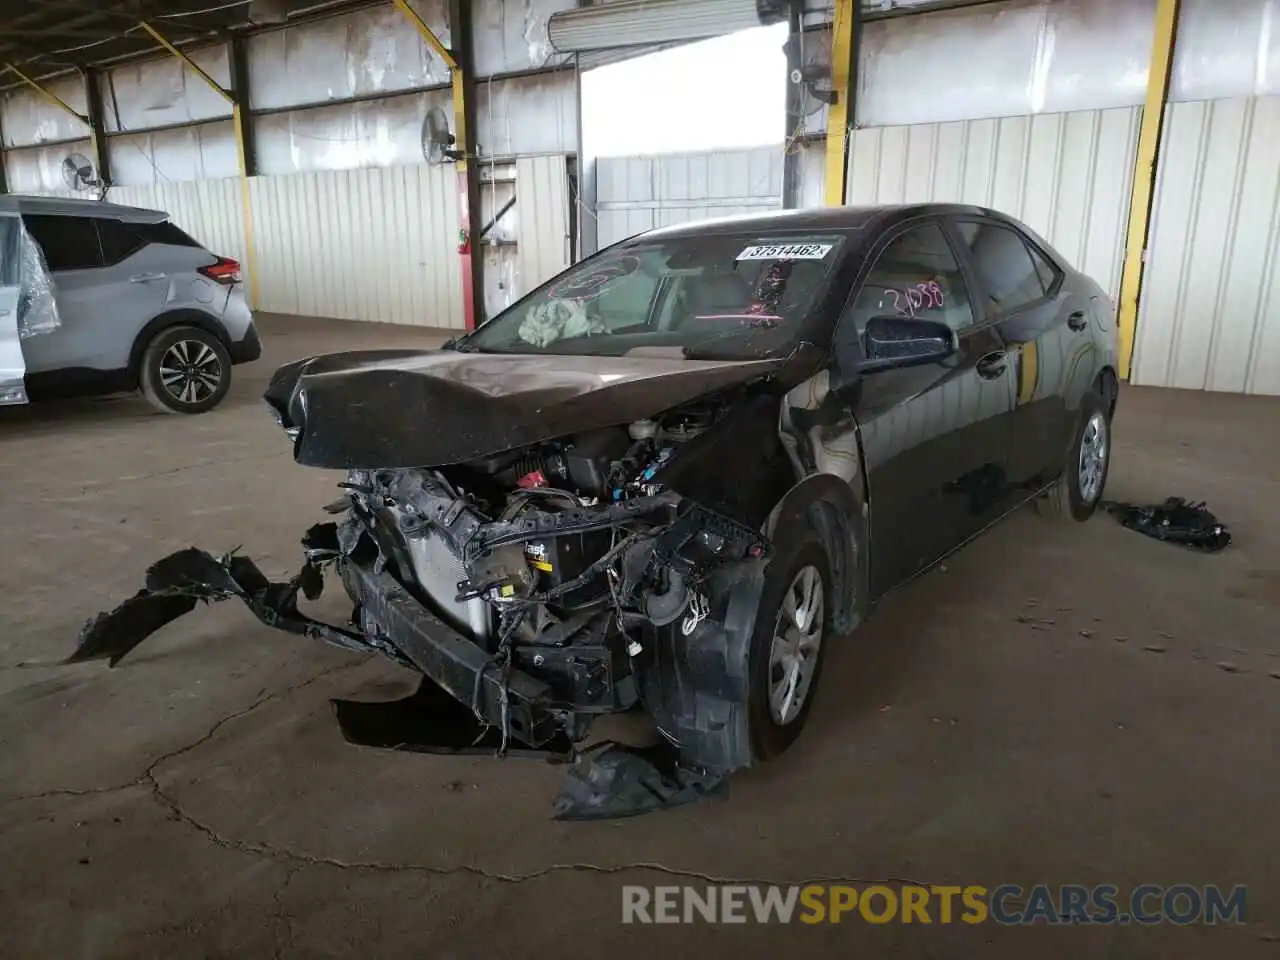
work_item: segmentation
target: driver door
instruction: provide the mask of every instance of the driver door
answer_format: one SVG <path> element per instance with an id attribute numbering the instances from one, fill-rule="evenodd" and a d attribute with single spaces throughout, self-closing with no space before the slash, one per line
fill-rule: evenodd
<path id="1" fill-rule="evenodd" d="M 25 381 L 25 366 L 18 326 L 18 311 L 20 295 L 21 268 L 20 247 L 20 222 L 17 214 L 0 212 L 0 405 L 21 404 L 26 402 Z"/>
<path id="2" fill-rule="evenodd" d="M 868 319 L 882 315 L 943 321 L 956 331 L 959 350 L 944 362 L 864 374 L 853 411 L 859 427 L 869 493 L 872 594 L 877 595 L 917 573 L 973 535 L 998 514 L 1011 448 L 1010 419 L 1015 397 L 1004 346 L 997 331 L 974 306 L 967 277 L 939 220 L 914 221 L 881 243 L 872 268 L 839 320 L 837 343 L 855 335 L 860 342 Z"/>

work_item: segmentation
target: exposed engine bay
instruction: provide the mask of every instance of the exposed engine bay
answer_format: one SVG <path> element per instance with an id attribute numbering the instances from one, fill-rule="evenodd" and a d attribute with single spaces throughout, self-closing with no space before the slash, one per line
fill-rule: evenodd
<path id="1" fill-rule="evenodd" d="M 374 650 L 425 675 L 417 695 L 393 704 L 335 703 L 344 733 L 352 742 L 432 752 L 483 749 L 502 755 L 532 750 L 575 762 L 568 790 L 556 803 L 562 818 L 617 816 L 688 801 L 717 788 L 728 771 L 751 762 L 739 719 L 741 679 L 722 665 L 728 647 L 745 645 L 754 614 L 754 589 L 771 548 L 762 532 L 684 495 L 685 480 L 708 469 L 704 445 L 734 407 L 719 398 L 685 403 L 654 418 L 598 429 L 438 468 L 349 469 L 340 500 L 328 508 L 337 522 L 314 526 L 303 542 L 307 565 L 290 583 L 271 583 L 243 556 L 216 557 L 193 548 L 165 558 L 149 570 L 146 590 L 87 624 L 73 660 L 110 658 L 113 664 L 156 629 L 204 601 L 239 596 L 264 623 L 354 649 Z M 654 718 L 666 747 L 642 750 L 612 744 L 583 764 L 579 745 L 597 716 L 639 706 Z M 297 610 L 297 596 L 318 597 L 324 568 L 334 564 L 355 607 L 346 628 L 319 623 Z M 748 583 L 746 600 L 735 605 L 734 586 Z"/>
<path id="2" fill-rule="evenodd" d="M 712 427 L 718 413 L 713 405 L 686 407 L 656 419 L 595 431 L 480 460 L 435 470 L 352 471 L 345 483 L 350 512 L 339 533 L 352 553 L 364 537 L 376 548 L 376 565 L 385 565 L 418 601 L 481 647 L 500 667 L 520 670 L 547 683 L 559 709 L 558 730 L 573 742 L 583 737 L 593 714 L 627 710 L 644 695 L 643 656 L 653 645 L 652 632 L 665 627 L 690 637 L 710 614 L 708 577 L 725 562 L 764 559 L 769 543 L 756 531 L 668 490 L 664 477 L 680 463 L 682 447 Z M 365 606 L 360 624 L 365 636 L 378 636 L 384 628 Z M 499 724 L 503 750 L 512 734 L 508 712 Z"/>

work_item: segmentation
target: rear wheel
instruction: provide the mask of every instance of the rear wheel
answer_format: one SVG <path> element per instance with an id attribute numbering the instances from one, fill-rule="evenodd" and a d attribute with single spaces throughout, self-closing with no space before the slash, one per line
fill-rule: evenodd
<path id="1" fill-rule="evenodd" d="M 214 408 L 223 400 L 230 386 L 231 364 L 229 354 L 217 337 L 199 328 L 190 326 L 175 326 L 163 330 L 150 342 L 143 355 L 139 377 L 141 391 L 152 405 L 166 412 L 189 414 L 203 413 Z"/>
<path id="2" fill-rule="evenodd" d="M 1091 517 L 1102 497 L 1108 475 L 1111 449 L 1111 404 L 1098 393 L 1091 392 L 1083 398 L 1078 423 L 1065 461 L 1062 475 L 1036 505 L 1040 513 L 1052 519 L 1064 521 L 1085 521 Z"/>

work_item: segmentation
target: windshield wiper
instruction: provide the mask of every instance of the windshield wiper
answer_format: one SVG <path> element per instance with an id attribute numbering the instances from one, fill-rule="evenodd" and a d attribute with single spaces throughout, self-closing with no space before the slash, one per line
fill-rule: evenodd
<path id="1" fill-rule="evenodd" d="M 477 348 L 468 343 L 465 337 L 460 337 L 456 338 L 451 338 L 441 345 L 440 350 L 451 350 L 457 352 L 477 352 Z"/>
<path id="2" fill-rule="evenodd" d="M 775 321 L 722 332 L 708 337 L 683 347 L 683 356 L 687 359 L 699 359 L 698 354 L 704 351 L 706 347 L 722 341 L 754 335 L 766 331 L 772 331 L 778 328 L 779 324 Z M 744 357 L 738 359 L 757 359 L 754 357 Z M 716 356 L 711 359 L 724 359 Z"/>

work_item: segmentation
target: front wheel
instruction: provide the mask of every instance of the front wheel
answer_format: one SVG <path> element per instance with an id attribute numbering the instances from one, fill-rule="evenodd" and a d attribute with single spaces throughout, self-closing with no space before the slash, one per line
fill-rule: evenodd
<path id="1" fill-rule="evenodd" d="M 753 756 L 758 760 L 770 759 L 786 750 L 798 737 L 808 718 L 816 691 L 832 621 L 834 602 L 829 558 L 816 531 L 808 530 L 781 548 L 767 567 L 750 650 L 748 704 L 748 718 Z"/>
<path id="2" fill-rule="evenodd" d="M 199 328 L 191 326 L 175 326 L 163 330 L 153 338 L 143 355 L 139 376 L 141 392 L 152 405 L 165 412 L 188 414 L 202 413 L 217 407 L 229 390 L 231 374 L 231 359 L 226 349 L 217 337 Z"/>
<path id="3" fill-rule="evenodd" d="M 1110 405 L 1099 393 L 1090 392 L 1083 398 L 1078 423 L 1065 461 L 1062 475 L 1036 505 L 1041 513 L 1055 520 L 1083 522 L 1091 517 L 1101 500 L 1109 470 L 1111 447 L 1111 428 Z"/>

